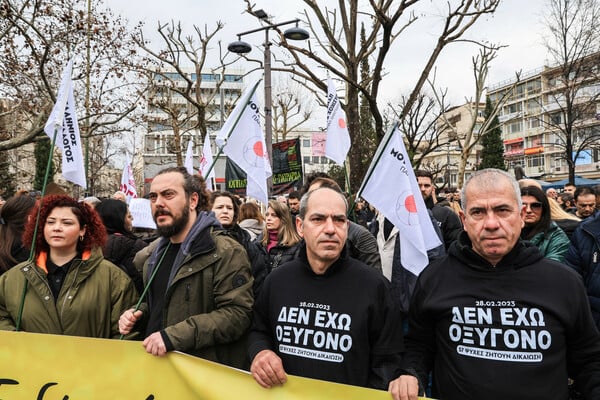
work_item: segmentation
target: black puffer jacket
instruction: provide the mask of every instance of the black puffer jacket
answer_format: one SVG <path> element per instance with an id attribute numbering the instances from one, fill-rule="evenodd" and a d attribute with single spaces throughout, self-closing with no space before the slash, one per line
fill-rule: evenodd
<path id="1" fill-rule="evenodd" d="M 116 265 L 126 272 L 132 280 L 138 293 L 141 294 L 143 290 L 143 279 L 141 274 L 134 266 L 133 260 L 136 253 L 148 245 L 147 243 L 140 239 L 118 233 L 110 233 L 106 244 L 103 249 L 104 258 Z"/>
<path id="2" fill-rule="evenodd" d="M 599 258 L 600 248 L 600 214 L 583 221 L 575 231 L 571 240 L 571 244 L 565 257 L 565 263 L 576 271 L 582 277 L 596 326 L 600 328 L 600 262 Z"/>
<path id="3" fill-rule="evenodd" d="M 267 270 L 267 274 L 284 263 L 293 260 L 297 256 L 299 248 L 298 244 L 291 246 L 286 246 L 279 244 L 271 248 L 268 253 L 266 247 L 261 244 L 263 234 L 261 234 L 254 242 L 258 251 L 257 257 L 260 257 L 260 260 Z"/>
<path id="4" fill-rule="evenodd" d="M 227 228 L 224 228 L 230 236 L 231 236 L 239 243 L 243 246 L 246 251 L 250 261 L 253 278 L 254 278 L 253 287 L 254 298 L 257 298 L 260 291 L 261 286 L 269 272 L 266 265 L 264 257 L 260 249 L 261 244 L 253 241 L 249 232 L 241 227 L 237 224 Z"/>

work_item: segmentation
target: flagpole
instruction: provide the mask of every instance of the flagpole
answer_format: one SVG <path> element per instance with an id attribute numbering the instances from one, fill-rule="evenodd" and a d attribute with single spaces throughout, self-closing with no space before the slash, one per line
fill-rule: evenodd
<path id="1" fill-rule="evenodd" d="M 357 197 L 360 197 L 364 189 L 372 174 L 375 167 L 378 163 L 382 156 L 384 150 L 391 139 L 393 133 L 398 125 L 397 121 L 388 131 L 384 137 L 377 150 L 373 160 L 370 166 L 358 192 L 357 193 Z"/>
<path id="2" fill-rule="evenodd" d="M 343 168 L 345 180 L 345 184 L 348 192 L 350 196 L 350 199 L 348 211 L 348 215 L 352 220 L 356 222 L 355 217 L 354 208 L 356 201 L 355 202 L 356 197 L 352 195 L 352 190 L 350 184 L 350 179 L 347 167 L 347 162 L 345 161 L 343 165 Z"/>
<path id="3" fill-rule="evenodd" d="M 56 139 L 58 132 L 58 127 L 55 125 L 51 149 L 49 154 L 44 178 L 42 186 L 41 197 L 43 198 L 45 195 L 47 184 L 49 178 Z M 38 207 L 36 215 L 36 221 L 34 229 L 28 261 L 32 261 L 34 257 L 35 251 L 36 238 L 38 233 L 38 228 L 41 212 L 41 207 Z M 19 310 L 16 321 L 15 330 L 19 332 L 21 323 L 24 306 L 25 298 L 28 286 L 28 280 L 26 279 L 23 287 Z"/>
<path id="4" fill-rule="evenodd" d="M 41 192 L 42 199 L 45 195 L 51 168 L 52 161 L 56 139 L 58 133 L 58 129 L 59 128 L 55 127 L 52 142 L 51 148 L 48 159 Z M 29 258 L 30 262 L 32 260 L 35 253 L 35 246 L 36 238 L 38 231 L 38 225 L 41 211 L 41 207 L 38 207 L 38 211 L 36 217 L 36 222 L 33 235 L 33 238 L 30 251 Z"/>
<path id="5" fill-rule="evenodd" d="M 213 157 L 213 161 L 210 165 L 207 170 L 203 175 L 203 177 L 205 180 L 208 175 L 209 177 L 211 172 L 213 168 L 213 167 L 216 163 L 218 158 L 222 153 L 223 151 L 222 147 L 218 147 L 218 151 L 215 157 Z M 237 120 L 236 123 L 237 125 Z"/>
<path id="6" fill-rule="evenodd" d="M 161 256 L 155 268 L 143 290 L 138 301 L 135 306 L 133 311 L 134 313 L 139 310 L 144 298 L 145 298 L 154 279 L 158 271 L 162 264 L 164 258 L 171 245 L 171 241 L 169 240 L 166 247 Z M 118 340 L 123 340 L 124 336 L 125 335 L 121 334 Z"/>

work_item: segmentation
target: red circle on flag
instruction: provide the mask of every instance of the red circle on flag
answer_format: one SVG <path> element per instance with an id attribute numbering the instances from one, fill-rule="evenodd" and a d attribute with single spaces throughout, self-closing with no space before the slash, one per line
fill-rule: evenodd
<path id="1" fill-rule="evenodd" d="M 411 213 L 416 213 L 417 211 L 416 203 L 413 195 L 410 195 L 405 198 L 405 200 L 404 205 L 408 212 Z"/>
<path id="2" fill-rule="evenodd" d="M 253 149 L 254 153 L 259 157 L 263 157 L 264 155 L 262 143 L 260 141 L 256 141 L 253 147 Z"/>
<path id="3" fill-rule="evenodd" d="M 338 126 L 343 129 L 344 128 L 346 128 L 346 124 L 344 119 L 343 118 L 339 118 L 341 119 L 338 119 Z"/>

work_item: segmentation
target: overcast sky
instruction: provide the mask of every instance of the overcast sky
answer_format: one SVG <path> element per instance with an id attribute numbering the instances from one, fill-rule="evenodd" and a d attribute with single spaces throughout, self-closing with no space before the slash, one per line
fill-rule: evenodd
<path id="1" fill-rule="evenodd" d="M 514 77 L 515 71 L 521 70 L 525 72 L 542 67 L 546 61 L 546 54 L 542 42 L 543 24 L 542 17 L 545 0 L 503 0 L 494 16 L 480 19 L 467 36 L 472 39 L 484 39 L 494 43 L 499 43 L 508 46 L 500 50 L 490 69 L 488 84 L 494 84 Z M 243 12 L 245 4 L 242 0 L 171 0 L 167 1 L 147 0 L 105 0 L 108 7 L 132 22 L 140 20 L 145 22 L 145 31 L 150 38 L 156 29 L 157 21 L 180 20 L 191 33 L 192 24 L 212 27 L 218 19 L 226 24 L 218 37 L 225 45 L 236 39 L 236 33 L 253 29 L 260 26 L 255 18 Z M 424 0 L 423 5 L 427 6 L 427 13 L 419 22 L 404 33 L 394 45 L 393 50 L 385 62 L 388 74 L 384 79 L 379 103 L 383 104 L 410 90 L 423 68 L 437 34 L 441 28 L 441 18 L 446 2 L 439 0 Z M 453 105 L 461 103 L 466 99 L 473 97 L 473 83 L 471 59 L 477 52 L 476 46 L 464 44 L 452 44 L 445 49 L 437 63 L 436 87 L 448 87 L 448 95 Z M 301 0 L 254 0 L 258 8 L 262 8 L 278 22 L 301 17 L 300 12 L 304 7 Z M 255 45 L 261 44 L 264 37 L 260 32 L 243 37 L 245 41 Z M 330 5 L 331 0 L 322 2 Z"/>

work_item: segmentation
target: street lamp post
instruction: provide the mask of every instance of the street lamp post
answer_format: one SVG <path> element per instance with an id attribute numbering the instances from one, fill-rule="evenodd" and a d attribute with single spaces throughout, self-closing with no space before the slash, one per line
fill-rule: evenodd
<path id="1" fill-rule="evenodd" d="M 245 54 L 250 52 L 252 48 L 248 43 L 241 40 L 241 36 L 261 31 L 265 31 L 264 54 L 264 91 L 265 137 L 265 144 L 267 148 L 268 157 L 272 168 L 272 95 L 271 72 L 271 58 L 269 30 L 282 26 L 291 24 L 295 24 L 295 27 L 287 29 L 284 33 L 285 38 L 291 40 L 305 40 L 309 38 L 309 33 L 305 30 L 298 27 L 299 19 L 291 20 L 279 23 L 271 23 L 268 19 L 267 13 L 262 10 L 258 10 L 254 13 L 260 20 L 264 21 L 267 25 L 256 29 L 243 32 L 237 34 L 238 40 L 228 45 L 228 50 L 234 53 L 241 54 Z M 269 193 L 271 192 L 272 184 L 271 177 L 267 183 Z"/>

